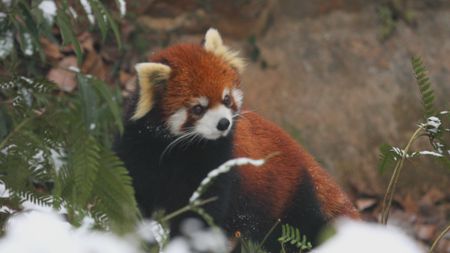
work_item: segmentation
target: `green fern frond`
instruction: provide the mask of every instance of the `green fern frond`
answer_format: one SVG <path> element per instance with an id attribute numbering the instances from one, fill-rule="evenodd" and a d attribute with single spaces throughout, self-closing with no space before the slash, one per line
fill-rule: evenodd
<path id="1" fill-rule="evenodd" d="M 80 204 L 80 206 L 85 206 L 89 204 L 88 201 L 92 193 L 92 190 L 98 174 L 97 172 L 100 170 L 100 155 L 99 153 L 100 149 L 98 145 L 92 137 L 88 136 L 77 140 L 69 156 L 69 164 L 72 166 L 74 179 L 74 186 L 76 190 L 76 203 Z"/>
<path id="2" fill-rule="evenodd" d="M 387 168 L 392 167 L 396 160 L 396 156 L 395 155 L 392 151 L 392 146 L 391 146 L 387 144 L 382 144 L 379 149 L 380 154 L 379 155 L 378 170 L 380 173 L 384 173 L 385 172 Z"/>
<path id="3" fill-rule="evenodd" d="M 256 243 L 250 240 L 245 239 L 241 239 L 241 252 L 244 253 L 267 253 L 266 251 L 262 249 L 259 243 Z"/>
<path id="4" fill-rule="evenodd" d="M 122 227 L 115 227 L 122 232 L 132 228 L 135 224 L 139 215 L 137 204 L 134 198 L 134 190 L 132 186 L 132 182 L 127 170 L 117 156 L 111 151 L 107 149 L 102 149 L 100 153 L 100 168 L 94 187 L 96 205 L 95 210 L 106 214 L 111 222 L 112 226 L 119 224 Z"/>
<path id="5" fill-rule="evenodd" d="M 427 75 L 425 67 L 420 57 L 413 57 L 411 61 L 412 66 L 415 74 L 415 78 L 418 84 L 424 110 L 425 119 L 432 116 L 437 112 L 434 106 L 434 92 L 431 86 L 431 82 Z"/>
<path id="6" fill-rule="evenodd" d="M 301 234 L 299 229 L 292 226 L 288 224 L 284 224 L 283 226 L 282 224 L 282 235 L 278 239 L 283 249 L 285 244 L 290 244 L 300 250 L 308 250 L 312 248 L 312 243 L 308 241 L 308 240 L 305 235 Z"/>

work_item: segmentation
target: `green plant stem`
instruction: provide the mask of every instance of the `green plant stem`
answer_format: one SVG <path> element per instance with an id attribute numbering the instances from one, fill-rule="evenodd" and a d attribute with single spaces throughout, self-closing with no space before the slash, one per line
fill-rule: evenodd
<path id="1" fill-rule="evenodd" d="M 23 119 L 5 138 L 4 138 L 0 144 L 0 151 L 4 147 L 12 136 L 16 133 L 30 121 L 35 117 L 30 117 Z"/>
<path id="2" fill-rule="evenodd" d="M 262 241 L 259 243 L 258 247 L 260 250 L 270 235 L 279 224 L 281 221 L 281 219 L 278 219 L 271 228 L 266 234 Z"/>
<path id="3" fill-rule="evenodd" d="M 420 126 L 414 133 L 411 137 L 403 151 L 403 153 L 401 159 L 397 162 L 384 197 L 383 202 L 381 214 L 382 215 L 381 219 L 381 223 L 383 224 L 387 224 L 390 209 L 392 202 L 395 189 L 398 183 L 400 173 L 409 150 L 413 142 L 416 140 L 423 128 Z"/>
<path id="4" fill-rule="evenodd" d="M 199 201 L 196 201 L 192 203 L 165 216 L 161 219 L 161 222 L 165 222 L 170 220 L 179 215 L 185 212 L 189 211 L 193 208 L 201 206 L 214 201 L 218 199 L 217 197 L 212 197 L 207 199 Z"/>
<path id="5" fill-rule="evenodd" d="M 433 253 L 433 252 L 435 248 L 438 244 L 439 242 L 445 235 L 447 233 L 450 231 L 450 225 L 448 225 L 439 235 L 435 240 L 431 246 L 429 252 L 429 253 Z"/>

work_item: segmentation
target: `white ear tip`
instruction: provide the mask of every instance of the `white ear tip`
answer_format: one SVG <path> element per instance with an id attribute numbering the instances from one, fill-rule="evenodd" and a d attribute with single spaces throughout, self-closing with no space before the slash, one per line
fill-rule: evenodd
<path id="1" fill-rule="evenodd" d="M 145 69 L 148 68 L 153 64 L 150 63 L 139 63 L 135 65 L 135 70 L 139 73 Z"/>
<path id="2" fill-rule="evenodd" d="M 210 43 L 215 47 L 222 45 L 222 39 L 220 34 L 217 29 L 213 28 L 209 28 L 205 35 L 205 41 L 206 43 Z"/>
<path id="3" fill-rule="evenodd" d="M 209 28 L 206 33 L 205 37 L 214 36 L 218 36 L 220 35 L 217 29 L 213 28 Z"/>

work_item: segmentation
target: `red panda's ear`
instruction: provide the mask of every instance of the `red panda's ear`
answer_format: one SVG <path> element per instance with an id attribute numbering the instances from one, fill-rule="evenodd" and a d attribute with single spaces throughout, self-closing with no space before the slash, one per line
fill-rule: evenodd
<path id="1" fill-rule="evenodd" d="M 152 109 L 153 104 L 154 90 L 154 86 L 157 84 L 168 80 L 170 76 L 171 69 L 169 66 L 159 63 L 140 63 L 135 65 L 135 68 L 137 72 L 139 87 L 140 85 L 139 99 L 134 114 L 131 118 L 132 120 L 136 120 L 144 116 Z"/>
<path id="2" fill-rule="evenodd" d="M 204 42 L 204 46 L 205 50 L 210 52 L 220 57 L 234 68 L 240 73 L 244 71 L 245 64 L 244 60 L 238 56 L 238 52 L 231 50 L 226 46 L 224 45 L 221 37 L 218 31 L 214 28 L 210 28 L 205 35 Z"/>

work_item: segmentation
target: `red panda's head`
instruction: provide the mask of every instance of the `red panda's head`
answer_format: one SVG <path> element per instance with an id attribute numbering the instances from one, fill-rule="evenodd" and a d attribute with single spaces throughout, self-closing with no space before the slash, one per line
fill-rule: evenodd
<path id="1" fill-rule="evenodd" d="M 157 102 L 162 114 L 164 123 L 171 133 L 176 136 L 187 135 L 195 135 L 212 140 L 228 135 L 233 124 L 233 119 L 238 113 L 242 104 L 243 95 L 239 86 L 240 80 L 239 75 L 242 71 L 244 66 L 243 60 L 237 56 L 236 52 L 229 50 L 223 43 L 219 33 L 214 29 L 209 29 L 206 34 L 203 45 L 183 44 L 172 46 L 158 53 L 152 57 L 151 62 L 137 64 L 136 69 L 138 76 L 140 89 L 139 98 L 132 120 L 136 120 L 141 118 L 151 111 Z"/>

